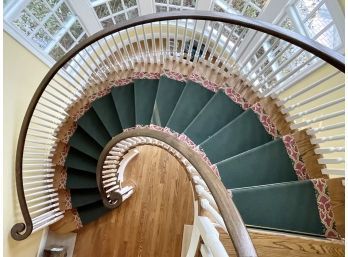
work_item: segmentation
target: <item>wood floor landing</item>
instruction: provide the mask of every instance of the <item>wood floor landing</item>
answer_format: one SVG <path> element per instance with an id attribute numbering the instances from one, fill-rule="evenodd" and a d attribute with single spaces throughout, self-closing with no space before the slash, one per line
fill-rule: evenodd
<path id="1" fill-rule="evenodd" d="M 154 146 L 141 146 L 139 155 L 128 165 L 125 176 L 125 181 L 132 179 L 137 185 L 135 194 L 119 207 L 97 220 L 83 227 L 78 233 L 73 257 L 99 256 L 104 257 L 150 257 L 154 256 L 163 257 L 179 257 L 181 252 L 181 246 L 184 224 L 193 224 L 193 197 L 192 188 L 183 166 L 165 150 Z"/>

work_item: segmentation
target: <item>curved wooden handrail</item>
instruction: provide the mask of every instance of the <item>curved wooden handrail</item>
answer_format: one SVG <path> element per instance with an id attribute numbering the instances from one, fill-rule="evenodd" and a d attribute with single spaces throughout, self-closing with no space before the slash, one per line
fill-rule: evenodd
<path id="1" fill-rule="evenodd" d="M 44 91 L 51 80 L 63 66 L 82 50 L 102 38 L 111 34 L 136 26 L 153 22 L 182 19 L 209 20 L 211 21 L 222 22 L 233 25 L 238 25 L 272 35 L 295 45 L 315 55 L 343 72 L 345 68 L 344 56 L 312 40 L 301 35 L 269 23 L 237 15 L 207 11 L 200 11 L 194 10 L 194 11 L 158 13 L 142 16 L 120 23 L 109 28 L 96 33 L 83 41 L 68 52 L 52 67 L 41 82 L 34 94 L 25 114 L 19 135 L 16 154 L 16 178 L 17 194 L 20 206 L 25 223 L 21 223 L 15 224 L 11 230 L 12 237 L 17 240 L 22 240 L 29 236 L 33 229 L 33 225 L 31 220 L 26 202 L 23 185 L 22 174 L 22 162 L 25 140 L 30 121 L 37 104 Z"/>
<path id="2" fill-rule="evenodd" d="M 96 174 L 98 189 L 103 199 L 107 199 L 102 183 L 102 172 L 103 164 L 110 150 L 119 142 L 128 138 L 135 137 L 148 137 L 156 139 L 167 144 L 182 154 L 195 168 L 207 185 L 216 202 L 216 203 L 223 218 L 228 232 L 238 255 L 241 256 L 256 257 L 257 255 L 245 225 L 240 215 L 229 194 L 219 178 L 215 175 L 207 164 L 203 161 L 201 157 L 188 146 L 173 136 L 171 136 L 163 132 L 147 128 L 136 128 L 122 133 L 112 138 L 104 148 L 100 155 L 97 166 Z M 107 203 L 108 208 L 111 204 Z"/>

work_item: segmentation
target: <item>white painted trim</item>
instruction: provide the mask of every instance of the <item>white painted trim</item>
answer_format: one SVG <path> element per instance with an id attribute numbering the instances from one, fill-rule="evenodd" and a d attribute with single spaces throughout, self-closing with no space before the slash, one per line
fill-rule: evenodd
<path id="1" fill-rule="evenodd" d="M 41 257 L 44 251 L 47 241 L 48 234 L 49 228 L 47 227 L 42 230 L 42 234 L 40 242 L 38 249 L 37 256 L 35 257 Z"/>
<path id="2" fill-rule="evenodd" d="M 103 28 L 92 6 L 91 5 L 89 0 L 66 0 L 67 3 L 74 13 L 78 16 L 80 21 L 83 24 L 81 24 L 87 33 L 88 37 L 89 36 L 103 29 Z"/>

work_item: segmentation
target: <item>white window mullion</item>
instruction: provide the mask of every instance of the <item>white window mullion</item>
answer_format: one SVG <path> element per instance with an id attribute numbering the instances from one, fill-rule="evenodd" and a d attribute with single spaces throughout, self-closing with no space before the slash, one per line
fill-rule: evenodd
<path id="1" fill-rule="evenodd" d="M 78 16 L 81 23 L 81 24 L 86 31 L 87 35 L 89 36 L 103 29 L 103 27 L 99 21 L 99 20 L 96 14 L 89 1 L 90 0 L 66 0 L 67 3 L 74 13 Z"/>
<path id="2" fill-rule="evenodd" d="M 330 1 L 325 1 L 326 6 L 328 10 L 331 15 L 335 25 L 337 29 L 342 42 L 343 47 L 345 44 L 345 17 L 340 5 L 339 4 L 337 0 L 328 0 Z"/>
<path id="3" fill-rule="evenodd" d="M 137 3 L 139 15 L 145 15 L 149 14 L 154 13 L 156 12 L 155 3 L 154 5 L 154 0 L 152 1 L 137 0 Z"/>
<path id="4" fill-rule="evenodd" d="M 279 0 L 275 1 L 270 1 L 265 7 L 263 11 L 258 17 L 260 20 L 272 23 L 273 22 L 279 18 L 284 12 L 284 6 L 287 6 L 288 2 L 287 0 Z M 246 57 L 250 54 L 250 51 L 243 50 L 247 47 L 251 49 L 253 50 L 251 51 L 255 51 L 258 49 L 252 49 L 259 43 L 262 38 L 263 33 L 257 33 L 253 38 L 254 32 L 255 31 L 249 29 L 246 35 L 237 51 L 235 56 L 239 56 L 241 54 L 239 53 L 244 53 L 243 56 L 240 56 L 240 63 L 244 62 Z M 249 42 L 250 40 L 253 40 L 249 43 Z"/>

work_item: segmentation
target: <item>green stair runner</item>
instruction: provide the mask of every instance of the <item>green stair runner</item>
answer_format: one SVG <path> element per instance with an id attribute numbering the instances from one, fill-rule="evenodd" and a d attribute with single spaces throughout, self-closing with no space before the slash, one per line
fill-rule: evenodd
<path id="1" fill-rule="evenodd" d="M 85 132 L 82 128 L 78 127 L 77 127 L 76 131 L 70 139 L 69 142 L 70 147 L 72 147 L 76 149 L 97 160 L 98 160 L 100 154 L 103 149 L 93 138 L 89 136 L 89 134 Z"/>
<path id="2" fill-rule="evenodd" d="M 196 116 L 211 98 L 215 93 L 192 81 L 188 81 L 179 99 L 166 126 L 179 133 L 182 133 L 190 123 Z"/>
<path id="3" fill-rule="evenodd" d="M 123 129 L 129 128 L 135 126 L 135 114 L 134 93 L 134 84 L 130 84 L 125 86 L 115 87 L 113 88 L 111 93 L 113 98 L 117 113 L 121 124 Z"/>
<path id="4" fill-rule="evenodd" d="M 267 133 L 267 132 L 259 120 L 258 116 L 250 109 L 249 109 L 243 113 L 236 118 L 213 135 L 201 144 L 202 149 L 203 149 L 209 158 L 212 163 L 216 163 L 231 157 L 268 142 L 272 140 L 272 136 Z M 218 114 L 217 117 L 218 120 Z"/>
<path id="5" fill-rule="evenodd" d="M 115 106 L 112 95 L 110 94 L 109 94 L 93 102 L 92 106 L 95 111 L 111 137 L 118 134 L 122 132 L 122 126 L 116 111 Z"/>
<path id="6" fill-rule="evenodd" d="M 168 78 L 162 75 L 159 81 L 157 93 L 155 102 L 152 116 L 151 123 L 164 127 L 165 127 L 172 113 L 179 98 L 183 91 L 186 84 L 185 82 L 178 81 Z"/>
<path id="7" fill-rule="evenodd" d="M 216 164 L 222 180 L 226 188 L 235 188 L 253 186 L 268 184 L 291 181 L 296 181 L 297 177 L 293 167 L 293 163 L 288 154 L 282 139 L 277 139 L 232 157 Z"/>
<path id="8" fill-rule="evenodd" d="M 237 207 L 245 223 L 251 226 L 303 233 L 319 235 L 323 235 L 324 230 L 319 216 L 314 187 L 311 181 L 297 181 L 282 183 L 236 189 L 232 189 L 233 200 Z"/>
<path id="9" fill-rule="evenodd" d="M 244 111 L 221 91 L 215 93 L 192 81 L 186 83 L 176 81 L 162 76 L 159 81 L 146 79 L 137 81 L 133 84 L 113 88 L 110 94 L 103 97 L 94 102 L 91 109 L 86 112 L 78 122 L 78 128 L 69 141 L 70 147 L 65 164 L 68 174 L 66 188 L 70 189 L 73 205 L 77 210 L 83 224 L 87 224 L 101 216 L 108 211 L 103 205 L 99 195 L 95 179 L 95 173 L 99 153 L 110 138 L 135 125 L 147 125 L 151 123 L 167 127 L 179 133 L 183 132 L 204 150 L 211 162 L 216 164 L 221 176 L 222 181 L 226 187 L 232 189 L 233 198 L 245 222 L 250 226 L 318 235 L 323 235 L 323 228 L 319 218 L 314 188 L 311 181 L 298 181 L 291 161 L 281 139 L 274 140 L 267 132 L 259 120 L 258 116 L 250 109 Z"/>
<path id="10" fill-rule="evenodd" d="M 147 125 L 151 123 L 151 118 L 153 113 L 154 105 L 156 97 L 157 89 L 159 80 L 153 79 L 144 79 L 140 80 L 135 80 L 134 87 L 135 105 L 135 109 L 136 125 Z"/>
<path id="11" fill-rule="evenodd" d="M 183 133 L 189 137 L 194 142 L 198 145 L 199 144 L 235 118 L 243 112 L 243 109 L 239 105 L 235 103 L 221 90 L 217 92 L 197 115 L 185 130 Z"/>

